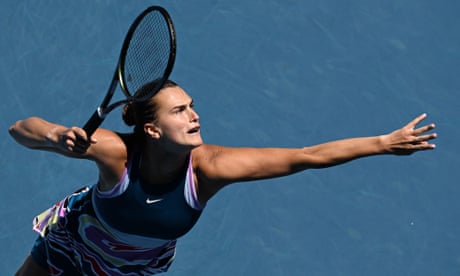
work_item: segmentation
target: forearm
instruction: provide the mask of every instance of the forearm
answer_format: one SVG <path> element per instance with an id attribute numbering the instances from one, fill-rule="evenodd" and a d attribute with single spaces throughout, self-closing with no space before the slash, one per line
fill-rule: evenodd
<path id="1" fill-rule="evenodd" d="M 371 137 L 363 137 L 346 139 L 329 142 L 309 147 L 305 147 L 303 150 L 305 161 L 304 166 L 308 168 L 321 168 L 333 166 L 341 164 L 355 159 L 373 155 L 383 154 L 387 152 L 382 140 L 382 136 L 373 136 Z"/>
<path id="2" fill-rule="evenodd" d="M 229 183 L 261 179 L 277 177 L 288 175 L 311 168 L 323 168 L 341 164 L 362 157 L 385 153 L 381 136 L 372 137 L 354 138 L 334 141 L 304 148 L 236 148 L 206 145 L 202 146 L 194 152 L 194 156 L 198 159 L 205 159 L 206 161 L 198 161 L 195 163 L 200 163 L 200 169 L 208 178 L 221 181 L 225 185 Z"/>
<path id="3" fill-rule="evenodd" d="M 64 129 L 66 127 L 50 123 L 40 118 L 36 117 L 32 117 L 27 119 L 18 121 L 9 128 L 9 132 L 12 137 L 20 144 L 29 148 L 36 149 L 52 149 L 54 144 L 58 141 L 57 132 Z"/>

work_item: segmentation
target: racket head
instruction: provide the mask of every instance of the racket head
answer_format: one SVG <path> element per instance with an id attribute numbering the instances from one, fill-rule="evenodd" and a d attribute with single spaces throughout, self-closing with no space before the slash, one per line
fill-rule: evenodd
<path id="1" fill-rule="evenodd" d="M 161 89 L 171 73 L 175 61 L 176 53 L 176 38 L 174 26 L 171 18 L 168 12 L 163 8 L 159 6 L 151 6 L 141 13 L 134 21 L 129 29 L 123 44 L 118 65 L 118 75 L 121 89 L 127 98 L 126 101 L 144 101 L 148 99 Z"/>

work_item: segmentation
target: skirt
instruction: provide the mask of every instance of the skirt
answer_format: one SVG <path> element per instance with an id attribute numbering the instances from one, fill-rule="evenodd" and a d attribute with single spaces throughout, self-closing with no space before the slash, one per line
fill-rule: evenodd
<path id="1" fill-rule="evenodd" d="M 144 248 L 128 244 L 118 239 L 104 228 L 97 218 L 92 205 L 91 194 L 95 186 L 84 188 L 68 196 L 44 212 L 34 218 L 33 229 L 40 234 L 33 247 L 31 254 L 40 265 L 49 271 L 50 275 L 151 275 L 167 271 L 175 257 L 176 240 L 168 241 L 156 248 Z"/>

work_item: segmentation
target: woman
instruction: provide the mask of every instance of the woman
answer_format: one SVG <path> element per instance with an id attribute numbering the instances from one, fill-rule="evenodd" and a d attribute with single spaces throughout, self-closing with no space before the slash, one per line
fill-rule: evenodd
<path id="1" fill-rule="evenodd" d="M 231 183 L 284 176 L 311 168 L 325 168 L 370 155 L 387 154 L 406 155 L 418 151 L 436 148 L 429 140 L 436 138 L 436 133 L 426 133 L 435 128 L 434 124 L 415 128 L 427 115 L 421 115 L 402 128 L 385 135 L 340 140 L 303 148 L 234 148 L 204 144 L 200 135 L 199 117 L 193 107 L 193 101 L 185 91 L 172 81 L 168 81 L 162 89 L 147 102 L 140 104 L 130 104 L 124 107 L 123 118 L 128 125 L 135 125 L 134 133 L 122 134 L 99 128 L 90 139 L 80 127 L 69 128 L 34 117 L 16 122 L 9 130 L 18 143 L 33 149 L 47 150 L 71 157 L 93 160 L 99 168 L 99 179 L 96 186 L 88 187 L 69 196 L 39 216 L 35 218 L 35 230 L 41 234 L 17 275 L 71 275 L 75 274 L 118 275 L 133 273 L 137 275 L 149 275 L 167 270 L 174 257 L 176 239 L 183 235 L 193 227 L 206 203 L 221 189 Z"/>

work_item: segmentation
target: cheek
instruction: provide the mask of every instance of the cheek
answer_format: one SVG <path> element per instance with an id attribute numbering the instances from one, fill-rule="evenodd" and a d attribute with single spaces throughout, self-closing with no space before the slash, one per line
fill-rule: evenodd
<path id="1" fill-rule="evenodd" d="M 170 137 L 172 138 L 181 136 L 185 128 L 184 124 L 182 124 L 180 120 L 174 120 L 172 119 L 167 122 L 163 123 L 161 127 L 162 131 L 162 134 L 168 137 Z"/>

